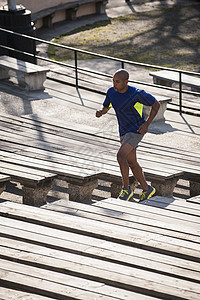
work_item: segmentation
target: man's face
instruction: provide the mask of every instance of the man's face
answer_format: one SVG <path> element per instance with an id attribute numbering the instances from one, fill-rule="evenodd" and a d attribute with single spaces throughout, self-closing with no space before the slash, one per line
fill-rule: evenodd
<path id="1" fill-rule="evenodd" d="M 113 84 L 115 91 L 116 91 L 120 93 L 124 93 L 127 89 L 128 80 L 126 80 L 123 78 L 124 77 L 117 74 L 115 76 L 114 74 L 113 80 Z"/>

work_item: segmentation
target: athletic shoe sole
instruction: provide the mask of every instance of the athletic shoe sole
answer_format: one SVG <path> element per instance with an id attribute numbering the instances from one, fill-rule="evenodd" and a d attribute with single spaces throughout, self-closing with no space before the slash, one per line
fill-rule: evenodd
<path id="1" fill-rule="evenodd" d="M 155 193 L 156 191 L 154 187 L 152 191 L 147 198 L 148 199 L 152 197 Z"/>
<path id="2" fill-rule="evenodd" d="M 133 191 L 129 196 L 127 200 L 124 201 L 129 201 L 132 196 L 133 196 Z"/>
<path id="3" fill-rule="evenodd" d="M 129 201 L 132 196 L 133 196 L 133 191 L 128 197 L 126 200 L 124 199 L 122 199 L 118 197 L 118 199 L 124 201 Z"/>

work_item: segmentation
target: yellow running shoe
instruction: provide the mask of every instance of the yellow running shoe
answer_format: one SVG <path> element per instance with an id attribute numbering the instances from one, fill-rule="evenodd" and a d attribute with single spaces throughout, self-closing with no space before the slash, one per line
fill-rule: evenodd
<path id="1" fill-rule="evenodd" d="M 122 188 L 121 192 L 118 198 L 118 199 L 122 200 L 127 201 L 133 196 L 133 192 L 130 188 L 129 186 L 129 189 L 125 188 Z"/>
<path id="2" fill-rule="evenodd" d="M 139 196 L 141 202 L 142 201 L 148 199 L 154 195 L 156 191 L 156 189 L 154 187 L 150 186 L 149 185 L 149 189 L 147 191 L 143 191 Z"/>

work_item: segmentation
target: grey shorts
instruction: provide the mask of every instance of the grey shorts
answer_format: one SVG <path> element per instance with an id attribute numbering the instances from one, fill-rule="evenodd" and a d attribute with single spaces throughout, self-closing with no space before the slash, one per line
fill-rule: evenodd
<path id="1" fill-rule="evenodd" d="M 125 142 L 131 145 L 135 148 L 136 148 L 144 136 L 143 134 L 139 134 L 131 132 L 129 132 L 124 135 L 120 137 L 120 141 L 121 143 Z"/>

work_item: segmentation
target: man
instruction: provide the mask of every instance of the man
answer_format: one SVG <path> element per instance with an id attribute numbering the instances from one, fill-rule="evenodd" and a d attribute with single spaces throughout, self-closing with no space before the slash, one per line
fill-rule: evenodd
<path id="1" fill-rule="evenodd" d="M 112 105 L 114 109 L 118 120 L 121 146 L 117 154 L 117 158 L 120 168 L 122 176 L 123 186 L 122 190 L 119 196 L 119 199 L 128 201 L 133 196 L 133 192 L 129 185 L 129 168 L 132 170 L 133 174 L 140 184 L 143 190 L 143 191 L 140 195 L 140 201 L 150 198 L 155 193 L 155 189 L 147 184 L 142 169 L 137 161 L 136 153 L 136 149 L 139 143 L 147 132 L 150 124 L 158 112 L 160 105 L 158 101 L 151 95 L 142 90 L 140 90 L 128 85 L 129 74 L 124 68 L 116 71 L 113 77 L 113 87 L 108 89 L 102 109 L 96 112 L 96 117 L 100 117 L 108 112 Z M 151 106 L 151 111 L 146 121 L 143 112 L 143 105 Z"/>

